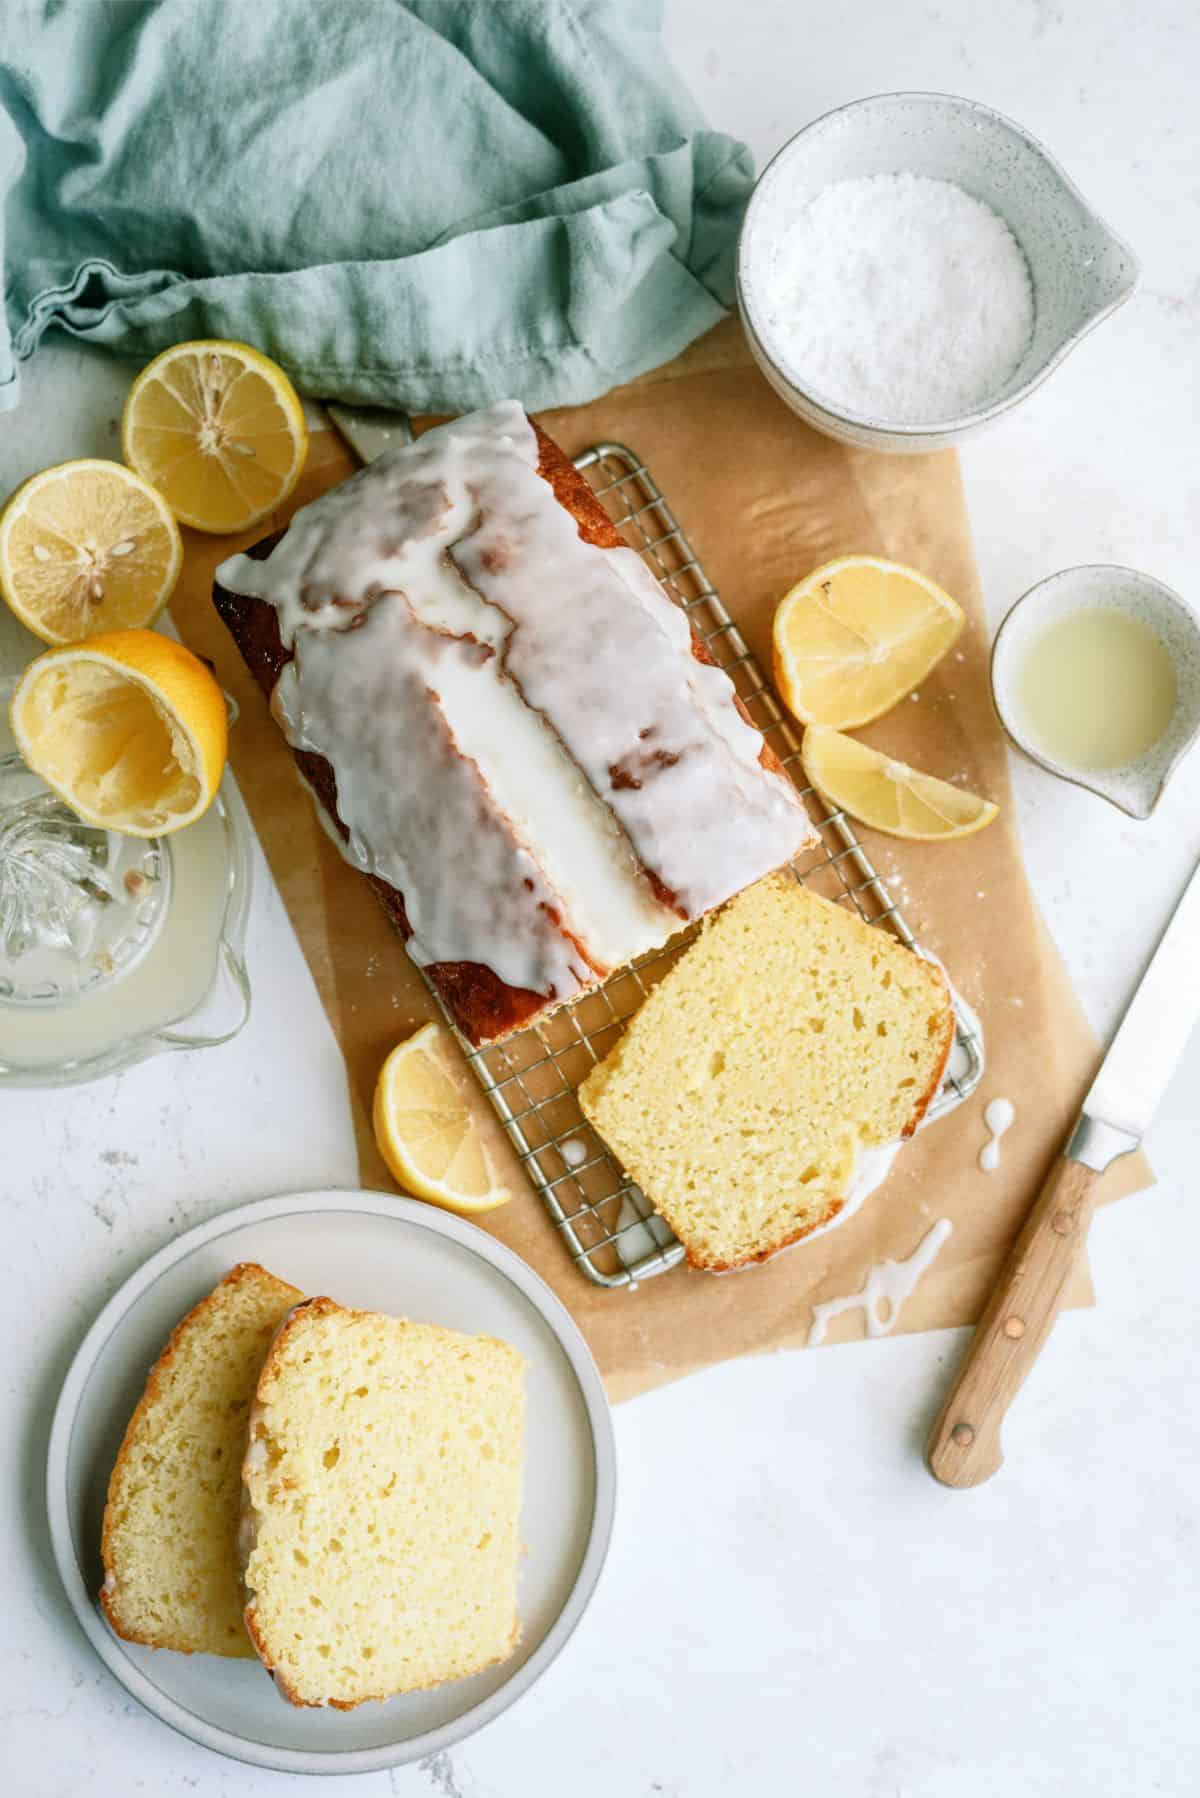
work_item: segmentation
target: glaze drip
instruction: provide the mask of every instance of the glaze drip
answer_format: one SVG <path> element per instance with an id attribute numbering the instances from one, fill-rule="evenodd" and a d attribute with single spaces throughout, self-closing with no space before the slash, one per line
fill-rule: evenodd
<path id="1" fill-rule="evenodd" d="M 979 1168 L 985 1172 L 993 1172 L 999 1167 L 1001 1158 L 1001 1139 L 1015 1121 L 1015 1108 L 1009 1099 L 1001 1097 L 990 1101 L 984 1112 L 984 1123 L 990 1137 L 979 1152 Z"/>
<path id="2" fill-rule="evenodd" d="M 902 1308 L 952 1232 L 952 1221 L 942 1218 L 931 1227 L 911 1256 L 902 1261 L 884 1260 L 871 1268 L 858 1292 L 813 1305 L 813 1320 L 807 1341 L 809 1346 L 818 1346 L 824 1341 L 829 1320 L 849 1311 L 862 1310 L 867 1336 L 874 1338 L 889 1334 L 895 1326 Z"/>

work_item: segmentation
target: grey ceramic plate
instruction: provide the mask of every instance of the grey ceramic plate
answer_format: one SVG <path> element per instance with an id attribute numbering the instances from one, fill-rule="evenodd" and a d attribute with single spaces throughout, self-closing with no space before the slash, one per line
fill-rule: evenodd
<path id="1" fill-rule="evenodd" d="M 587 1607 L 607 1552 L 615 1500 L 615 1450 L 607 1399 L 587 1346 L 565 1308 L 524 1262 L 476 1226 L 418 1202 L 380 1193 L 323 1191 L 257 1202 L 214 1219 L 164 1248 L 125 1283 L 97 1318 L 75 1357 L 58 1401 L 49 1444 L 47 1502 L 55 1558 L 71 1602 L 95 1650 L 130 1693 L 163 1721 L 205 1746 L 244 1761 L 286 1772 L 342 1774 L 378 1770 L 437 1753 L 486 1725 L 529 1689 L 559 1653 Z M 326 1293 L 342 1302 L 505 1338 L 529 1361 L 527 1445 L 522 1521 L 521 1644 L 510 1662 L 464 1681 L 341 1713 L 291 1708 L 256 1663 L 136 1648 L 113 1635 L 95 1602 L 101 1576 L 99 1538 L 107 1482 L 121 1437 L 151 1366 L 175 1323 L 232 1265 L 254 1259 L 311 1294 Z"/>

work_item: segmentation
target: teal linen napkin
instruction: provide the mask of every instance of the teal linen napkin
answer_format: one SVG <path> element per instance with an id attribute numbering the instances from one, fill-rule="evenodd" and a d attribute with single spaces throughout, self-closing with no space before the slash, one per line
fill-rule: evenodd
<path id="1" fill-rule="evenodd" d="M 251 341 L 281 362 L 301 389 L 315 395 L 429 411 L 459 411 L 512 395 L 532 406 L 582 402 L 671 357 L 718 320 L 732 301 L 734 244 L 754 172 L 745 146 L 708 129 L 663 56 L 660 6 L 635 0 L 102 0 L 9 0 L 0 48 L 0 238 L 7 319 L 0 319 L 0 409 L 17 404 L 18 368 L 52 325 L 142 360 L 174 341 L 205 335 Z"/>

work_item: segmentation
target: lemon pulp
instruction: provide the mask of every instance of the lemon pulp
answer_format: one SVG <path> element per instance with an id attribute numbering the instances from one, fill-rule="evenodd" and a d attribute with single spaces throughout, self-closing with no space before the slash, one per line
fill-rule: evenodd
<path id="1" fill-rule="evenodd" d="M 122 422 L 123 449 L 128 462 L 161 493 L 177 519 L 199 529 L 220 534 L 244 529 L 268 516 L 295 488 L 307 453 L 307 435 L 301 402 L 282 368 L 249 346 L 214 339 L 176 345 L 161 354 L 140 374 L 130 390 Z"/>
<path id="2" fill-rule="evenodd" d="M 991 822 L 999 808 L 979 796 L 914 768 L 841 733 L 823 727 L 809 727 L 802 746 L 802 764 L 811 783 L 830 805 L 885 833 L 913 840 L 949 840 L 969 835 Z"/>
<path id="3" fill-rule="evenodd" d="M 773 629 L 773 657 L 777 682 L 784 702 L 800 721 L 841 729 L 862 725 L 880 716 L 920 683 L 957 639 L 965 620 L 958 604 L 922 574 L 873 556 L 855 555 L 826 564 L 794 587 L 777 607 Z"/>

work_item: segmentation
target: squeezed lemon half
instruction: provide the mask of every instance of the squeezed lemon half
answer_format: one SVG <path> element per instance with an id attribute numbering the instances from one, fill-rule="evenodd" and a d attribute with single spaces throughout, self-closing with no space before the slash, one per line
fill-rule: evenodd
<path id="1" fill-rule="evenodd" d="M 204 663 L 177 642 L 150 630 L 132 630 L 99 635 L 82 644 L 49 650 L 27 667 L 12 697 L 11 722 L 17 745 L 26 763 L 87 823 L 136 836 L 155 836 L 181 829 L 201 816 L 216 794 L 227 756 L 227 708 L 221 688 Z"/>

